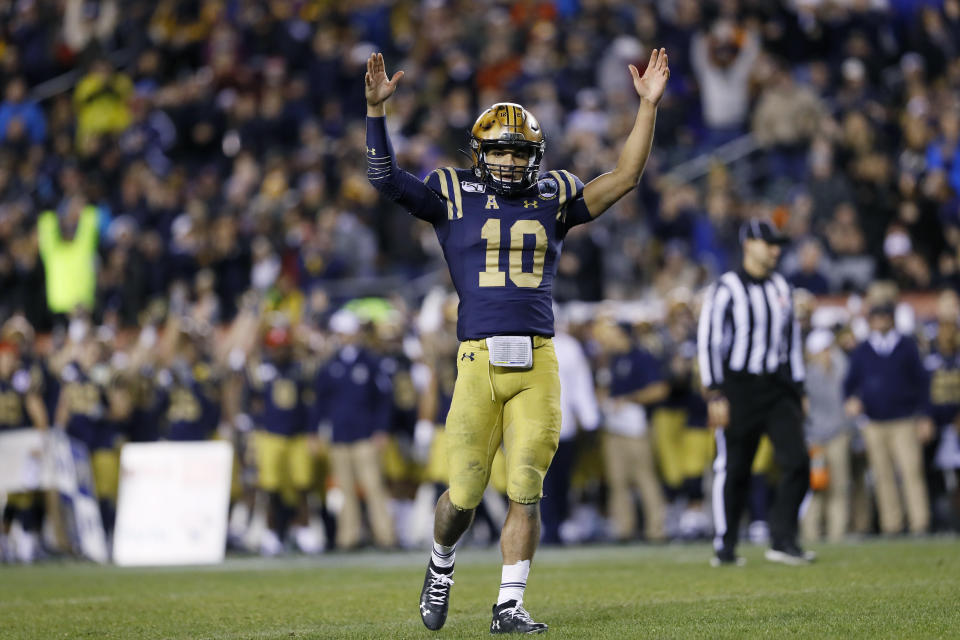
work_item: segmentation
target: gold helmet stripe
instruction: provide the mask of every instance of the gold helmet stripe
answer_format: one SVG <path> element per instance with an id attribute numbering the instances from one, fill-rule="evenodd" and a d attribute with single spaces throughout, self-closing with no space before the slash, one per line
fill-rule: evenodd
<path id="1" fill-rule="evenodd" d="M 443 171 L 447 172 L 450 178 L 453 192 L 456 211 L 455 217 L 459 219 L 463 217 L 463 210 L 460 184 L 454 168 L 448 167 L 443 169 Z"/>
<path id="2" fill-rule="evenodd" d="M 443 197 L 446 202 L 448 214 L 448 219 L 454 219 L 454 205 L 450 198 L 449 188 L 446 179 L 445 171 L 439 169 L 435 171 L 437 172 L 441 188 L 441 192 Z"/>

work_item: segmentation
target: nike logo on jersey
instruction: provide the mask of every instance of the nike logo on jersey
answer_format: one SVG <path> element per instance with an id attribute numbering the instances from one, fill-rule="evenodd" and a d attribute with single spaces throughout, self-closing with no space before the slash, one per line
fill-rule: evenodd
<path id="1" fill-rule="evenodd" d="M 483 193 L 485 190 L 485 184 L 480 183 L 461 181 L 461 187 L 463 191 L 471 192 L 476 193 Z"/>

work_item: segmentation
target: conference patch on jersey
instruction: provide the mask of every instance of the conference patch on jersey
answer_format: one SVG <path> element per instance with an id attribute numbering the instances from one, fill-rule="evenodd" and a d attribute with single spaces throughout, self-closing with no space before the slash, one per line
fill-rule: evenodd
<path id="1" fill-rule="evenodd" d="M 461 187 L 463 191 L 471 192 L 476 193 L 483 193 L 485 190 L 485 184 L 480 183 L 461 181 Z"/>
<path id="2" fill-rule="evenodd" d="M 541 179 L 538 183 L 538 189 L 540 197 L 544 199 L 551 199 L 557 197 L 559 190 L 559 186 L 556 180 L 551 177 Z"/>

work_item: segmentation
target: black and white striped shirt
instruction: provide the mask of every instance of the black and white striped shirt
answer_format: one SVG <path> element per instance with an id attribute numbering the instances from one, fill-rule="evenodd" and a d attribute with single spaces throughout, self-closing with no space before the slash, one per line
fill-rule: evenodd
<path id="1" fill-rule="evenodd" d="M 698 362 L 703 385 L 708 388 L 719 388 L 730 371 L 751 375 L 768 375 L 778 373 L 782 366 L 794 383 L 801 383 L 805 376 L 801 336 L 798 322 L 794 314 L 792 288 L 780 274 L 774 273 L 765 280 L 754 279 L 742 271 L 730 271 L 721 276 L 717 282 L 710 286 L 705 295 L 698 325 Z"/>

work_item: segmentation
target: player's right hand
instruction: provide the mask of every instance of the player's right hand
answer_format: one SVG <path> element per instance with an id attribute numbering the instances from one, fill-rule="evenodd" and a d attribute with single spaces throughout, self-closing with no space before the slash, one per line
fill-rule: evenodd
<path id="1" fill-rule="evenodd" d="M 365 95 L 368 106 L 374 107 L 383 103 L 395 92 L 398 82 L 404 76 L 404 71 L 397 71 L 391 79 L 386 75 L 384 59 L 382 53 L 372 53 L 368 59 L 365 77 Z"/>

